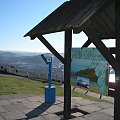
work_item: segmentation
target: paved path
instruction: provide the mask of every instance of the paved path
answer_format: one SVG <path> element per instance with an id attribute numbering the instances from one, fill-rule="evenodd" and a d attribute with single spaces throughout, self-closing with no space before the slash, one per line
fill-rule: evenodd
<path id="1" fill-rule="evenodd" d="M 71 90 L 79 93 L 86 94 L 86 95 L 94 97 L 102 100 L 106 100 L 112 103 L 114 103 L 114 98 L 112 97 L 106 96 L 96 93 L 86 90 L 82 89 L 77 87 L 71 86 Z M 62 88 L 64 88 L 64 85 L 61 85 Z"/>
<path id="2" fill-rule="evenodd" d="M 114 103 L 114 98 L 112 97 L 106 96 L 99 94 L 89 91 L 85 90 L 75 87 L 72 86 L 73 90 L 79 93 L 85 94 L 89 96 L 90 96 L 104 100 L 110 101 L 110 102 Z"/>
<path id="3" fill-rule="evenodd" d="M 51 105 L 49 104 L 45 104 L 44 101 L 44 97 L 37 95 L 19 94 L 15 94 L 17 95 L 12 95 L 0 96 L 0 120 L 62 120 L 62 114 L 64 104 L 63 101 L 63 97 L 57 97 L 56 99 L 56 103 Z M 83 98 L 72 97 L 72 112 L 71 117 L 72 115 L 72 120 L 113 120 L 113 114 L 114 108 L 113 104 L 106 103 L 102 102 L 98 102 L 82 99 Z"/>

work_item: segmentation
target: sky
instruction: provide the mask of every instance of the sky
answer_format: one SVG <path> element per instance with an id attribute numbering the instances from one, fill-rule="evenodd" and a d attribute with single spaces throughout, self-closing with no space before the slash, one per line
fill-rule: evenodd
<path id="1" fill-rule="evenodd" d="M 41 21 L 64 2 L 66 1 L 64 0 L 1 0 L 0 3 L 0 50 L 20 51 L 35 52 L 49 52 L 49 51 L 37 38 L 34 40 L 30 40 L 30 38 L 28 37 L 23 37 L 24 35 Z M 49 41 L 49 42 L 59 53 L 63 53 L 64 51 L 64 32 L 59 32 L 61 33 L 57 33 L 46 35 L 43 36 Z M 85 42 L 88 39 L 86 35 L 82 32 L 82 33 L 73 35 L 73 40 L 72 47 L 81 47 Z M 106 44 L 108 44 L 108 46 L 112 47 L 114 43 L 112 41 Z"/>

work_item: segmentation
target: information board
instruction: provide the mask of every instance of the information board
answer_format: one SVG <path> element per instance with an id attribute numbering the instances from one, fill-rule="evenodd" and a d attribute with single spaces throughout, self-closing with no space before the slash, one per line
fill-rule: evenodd
<path id="1" fill-rule="evenodd" d="M 93 92 L 100 93 L 98 94 L 108 95 L 108 79 L 109 65 L 105 59 L 99 51 L 95 48 L 72 48 L 71 54 L 72 58 L 71 67 L 71 81 L 72 83 L 80 86 Z"/>

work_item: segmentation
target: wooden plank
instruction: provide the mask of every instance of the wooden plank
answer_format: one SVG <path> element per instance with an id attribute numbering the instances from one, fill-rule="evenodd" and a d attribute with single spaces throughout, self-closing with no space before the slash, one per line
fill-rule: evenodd
<path id="1" fill-rule="evenodd" d="M 102 35 L 106 36 L 106 37 L 111 34 L 107 32 L 111 31 L 110 30 L 104 20 L 100 15 L 96 21 L 99 26 L 98 28 L 101 28 Z"/>
<path id="2" fill-rule="evenodd" d="M 64 119 L 67 120 L 70 118 L 71 110 L 71 86 L 70 82 L 71 70 L 71 55 L 72 41 L 72 30 L 67 30 L 69 31 L 65 31 L 65 44 L 64 59 L 65 59 L 64 62 Z"/>
<path id="3" fill-rule="evenodd" d="M 115 32 L 115 27 L 112 22 L 111 22 L 109 18 L 106 14 L 105 11 L 101 13 L 103 14 L 100 15 L 101 18 L 104 22 L 109 30 L 108 32 L 110 33 L 108 34 L 113 33 Z"/>
<path id="4" fill-rule="evenodd" d="M 104 40 L 104 39 L 107 40 L 111 39 L 115 39 L 115 34 L 111 35 L 110 37 L 108 36 L 102 36 L 101 39 Z"/>
<path id="5" fill-rule="evenodd" d="M 92 42 L 88 39 L 84 44 L 82 47 L 83 48 L 84 47 L 88 47 L 91 43 Z"/>
<path id="6" fill-rule="evenodd" d="M 64 65 L 64 58 L 55 50 L 45 38 L 41 35 L 42 36 L 37 36 L 38 39 L 51 51 Z"/>
<path id="7" fill-rule="evenodd" d="M 90 27 L 84 30 L 84 31 L 93 44 L 94 44 L 104 57 L 113 68 L 115 70 L 119 70 L 119 65 L 115 58 L 114 57 L 110 52 L 108 49 L 101 40 L 100 37 L 92 27 Z"/>
<path id="8" fill-rule="evenodd" d="M 103 36 L 105 36 L 104 30 L 105 32 L 104 27 L 103 28 L 99 21 L 99 17 L 100 16 L 96 17 L 97 18 L 92 21 L 92 26 L 94 26 L 94 28 L 97 32 L 98 33 Z"/>
<path id="9" fill-rule="evenodd" d="M 87 8 L 82 10 L 81 14 L 79 15 L 78 13 L 78 17 L 77 15 L 75 20 L 74 18 L 74 23 L 78 23 L 78 25 L 75 25 L 80 27 L 74 27 L 73 29 L 73 33 L 77 34 L 81 32 L 85 27 L 89 26 L 89 22 L 92 20 L 96 19 L 96 16 L 100 16 L 98 15 L 114 1 L 112 0 L 107 0 L 104 2 L 105 1 L 100 2 L 102 1 L 93 1 L 88 5 L 90 6 L 85 7 Z M 98 4 L 100 5 L 94 5 L 94 3 Z M 84 14 L 82 14 L 82 11 L 83 12 Z M 83 10 L 85 11 L 84 13 L 83 11 Z M 96 9 L 96 13 L 95 11 Z M 79 22 L 76 22 L 77 21 Z"/>
<path id="10" fill-rule="evenodd" d="M 112 28 L 114 28 L 113 30 L 114 30 L 113 32 L 115 33 L 115 18 L 113 15 L 115 14 L 113 14 L 109 11 L 114 10 L 114 3 L 110 5 L 105 11 L 106 18 L 110 19 L 109 20 L 109 23 Z"/>

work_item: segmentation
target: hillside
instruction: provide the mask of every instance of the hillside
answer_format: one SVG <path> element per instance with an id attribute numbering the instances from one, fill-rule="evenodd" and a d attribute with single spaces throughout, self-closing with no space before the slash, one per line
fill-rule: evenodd
<path id="1" fill-rule="evenodd" d="M 48 83 L 43 83 L 38 81 L 34 81 L 27 79 L 26 78 L 17 76 L 11 75 L 0 74 L 0 95 L 18 94 L 35 94 L 44 95 L 44 88 L 47 84 Z M 103 102 L 101 101 L 107 102 L 109 101 L 102 100 L 88 95 L 81 93 L 73 91 L 71 92 L 73 93 L 71 93 L 73 97 L 82 97 L 84 99 L 88 99 L 94 101 L 98 101 Z M 63 88 L 58 85 L 53 84 L 55 87 L 56 85 L 56 95 L 59 96 L 64 96 L 64 88 Z"/>
<path id="2" fill-rule="evenodd" d="M 0 51 L 0 65 L 4 65 L 15 66 L 17 70 L 18 69 L 29 71 L 34 72 L 46 73 L 46 75 L 48 71 L 48 67 L 45 63 L 41 57 L 41 53 L 34 53 L 24 52 L 26 53 L 22 52 L 12 52 Z M 57 58 L 53 56 L 53 61 L 52 68 L 53 74 L 56 74 L 63 75 L 63 65 Z"/>

